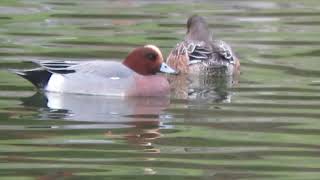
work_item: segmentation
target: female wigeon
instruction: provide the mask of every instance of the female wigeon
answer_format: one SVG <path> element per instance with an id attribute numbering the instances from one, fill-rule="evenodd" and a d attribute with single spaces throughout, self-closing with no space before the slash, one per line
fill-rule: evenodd
<path id="1" fill-rule="evenodd" d="M 174 49 L 170 53 L 167 59 L 167 64 L 178 71 L 182 73 L 197 74 L 203 73 L 211 75 L 238 75 L 240 72 L 240 64 L 239 60 L 235 55 L 231 48 L 228 44 L 221 40 L 214 40 L 213 36 L 209 30 L 208 25 L 204 18 L 197 15 L 193 15 L 188 19 L 187 24 L 187 33 L 185 38 L 183 42 L 178 43 Z"/>
<path id="2" fill-rule="evenodd" d="M 166 78 L 160 75 L 156 75 L 157 72 L 176 74 L 176 71 L 163 62 L 163 57 L 161 51 L 155 45 L 146 45 L 146 46 L 135 49 L 131 52 L 123 62 L 107 61 L 37 61 L 33 62 L 37 64 L 41 67 L 27 70 L 11 70 L 15 73 L 28 80 L 40 89 L 51 92 L 74 93 L 80 94 L 103 95 L 128 96 L 165 96 L 169 94 L 170 90 L 169 84 Z"/>

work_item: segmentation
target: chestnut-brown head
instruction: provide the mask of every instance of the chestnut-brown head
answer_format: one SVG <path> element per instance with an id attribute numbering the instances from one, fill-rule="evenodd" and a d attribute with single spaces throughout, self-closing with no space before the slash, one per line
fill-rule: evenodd
<path id="1" fill-rule="evenodd" d="M 159 48 L 153 45 L 145 45 L 147 46 L 137 48 L 132 51 L 123 62 L 124 66 L 125 65 L 137 73 L 143 75 L 153 75 L 159 72 L 162 72 L 172 74 L 176 74 L 176 71 L 174 70 L 166 64 L 164 63 L 162 54 Z"/>

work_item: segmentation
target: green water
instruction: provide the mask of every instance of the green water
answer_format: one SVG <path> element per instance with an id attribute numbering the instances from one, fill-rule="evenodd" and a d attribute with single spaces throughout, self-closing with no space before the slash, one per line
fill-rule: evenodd
<path id="1" fill-rule="evenodd" d="M 244 179 L 278 179 L 282 180 L 319 179 L 320 175 L 320 111 L 320 73 L 319 69 L 320 41 L 320 2 L 315 0 L 301 1 L 270 0 L 260 1 L 251 0 L 241 1 L 234 0 L 194 1 L 137 1 L 69 0 L 65 1 L 43 0 L 1 0 L 0 6 L 0 179 L 175 179 L 221 179 L 225 180 Z M 147 44 L 154 44 L 160 47 L 165 57 L 185 33 L 185 24 L 187 17 L 195 13 L 205 16 L 216 37 L 230 43 L 240 58 L 242 73 L 238 84 L 231 88 L 214 88 L 215 94 L 209 97 L 184 99 L 173 95 L 170 99 L 156 98 L 136 98 L 128 99 L 89 96 L 46 94 L 38 93 L 30 83 L 6 71 L 7 68 L 22 68 L 30 66 L 23 61 L 34 60 L 65 60 L 122 59 L 136 46 Z"/>

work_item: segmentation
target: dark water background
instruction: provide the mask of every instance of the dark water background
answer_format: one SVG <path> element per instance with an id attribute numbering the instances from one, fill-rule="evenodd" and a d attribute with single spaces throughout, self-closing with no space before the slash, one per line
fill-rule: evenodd
<path id="1" fill-rule="evenodd" d="M 239 1 L 235 0 L 193 1 L 143 1 L 69 0 L 65 1 L 43 0 L 1 0 L 0 6 L 0 179 L 167 179 L 221 179 L 225 180 L 244 179 L 279 179 L 283 180 L 320 179 L 320 114 L 319 110 L 320 90 L 320 38 L 320 2 L 315 0 L 301 1 L 297 0 L 287 1 L 277 0 L 259 1 L 251 0 Z M 124 58 L 134 47 L 146 44 L 155 44 L 161 48 L 165 57 L 174 45 L 182 39 L 185 33 L 185 24 L 187 17 L 195 13 L 202 15 L 209 21 L 211 29 L 217 37 L 230 43 L 240 58 L 242 73 L 238 84 L 231 88 L 217 86 L 209 97 L 192 97 L 188 100 L 175 96 L 169 99 L 161 98 L 139 98 L 123 99 L 119 98 L 37 93 L 31 84 L 20 78 L 7 72 L 6 68 L 22 68 L 30 66 L 22 61 L 45 59 L 82 60 L 103 59 L 107 60 Z"/>

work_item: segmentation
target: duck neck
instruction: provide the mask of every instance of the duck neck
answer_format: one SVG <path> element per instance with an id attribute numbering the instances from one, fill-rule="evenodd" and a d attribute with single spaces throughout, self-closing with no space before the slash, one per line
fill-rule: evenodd
<path id="1" fill-rule="evenodd" d="M 197 25 L 193 26 L 189 29 L 188 30 L 186 37 L 186 40 L 190 40 L 203 41 L 212 41 L 212 36 L 211 32 L 210 32 L 207 24 L 199 23 Z"/>

